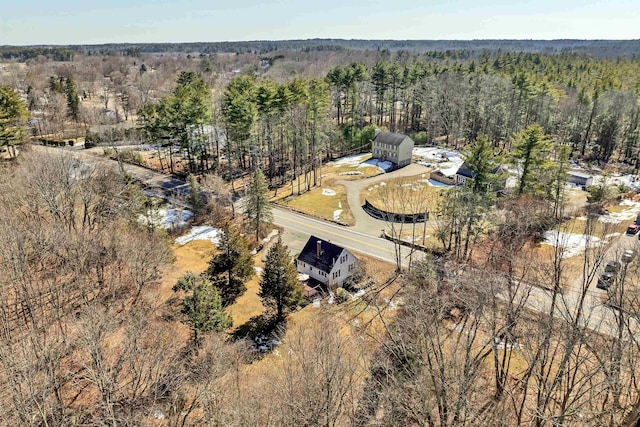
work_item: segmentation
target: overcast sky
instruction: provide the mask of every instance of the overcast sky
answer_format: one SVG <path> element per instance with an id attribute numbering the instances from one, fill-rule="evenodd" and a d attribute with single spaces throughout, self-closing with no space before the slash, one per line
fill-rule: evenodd
<path id="1" fill-rule="evenodd" d="M 163 42 L 273 40 L 319 38 L 372 39 L 550 39 L 567 38 L 590 39 L 640 39 L 640 0 L 493 0 L 261 0 L 63 0 L 0 0 L 0 45 L 117 43 L 122 42 Z"/>

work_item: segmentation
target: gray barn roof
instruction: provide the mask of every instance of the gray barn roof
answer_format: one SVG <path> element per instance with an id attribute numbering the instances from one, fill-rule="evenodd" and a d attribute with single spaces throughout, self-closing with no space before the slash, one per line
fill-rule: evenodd
<path id="1" fill-rule="evenodd" d="M 377 143 L 388 144 L 395 146 L 399 145 L 408 137 L 404 134 L 381 131 L 372 140 Z"/>
<path id="2" fill-rule="evenodd" d="M 566 173 L 570 176 L 572 176 L 586 179 L 593 178 L 593 175 L 588 174 L 590 173 L 579 171 L 569 171 Z"/>

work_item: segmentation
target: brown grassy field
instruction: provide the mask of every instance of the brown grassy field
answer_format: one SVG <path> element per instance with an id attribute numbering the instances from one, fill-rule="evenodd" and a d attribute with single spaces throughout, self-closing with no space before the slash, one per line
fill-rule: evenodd
<path id="1" fill-rule="evenodd" d="M 439 202 L 440 198 L 447 190 L 429 185 L 426 181 L 429 177 L 424 174 L 414 176 L 392 179 L 364 188 L 360 196 L 361 203 L 364 204 L 365 199 L 372 203 L 376 207 L 389 211 L 400 213 L 417 213 L 426 211 L 431 212 L 435 211 Z"/>
<path id="2" fill-rule="evenodd" d="M 350 226 L 354 224 L 354 218 L 347 200 L 346 190 L 344 186 L 334 184 L 315 188 L 308 192 L 287 201 L 283 200 L 280 203 L 300 211 L 329 220 L 334 220 L 334 212 L 339 209 L 343 210 L 340 214 L 339 221 Z M 326 195 L 322 193 L 324 189 L 336 192 L 335 195 Z"/>

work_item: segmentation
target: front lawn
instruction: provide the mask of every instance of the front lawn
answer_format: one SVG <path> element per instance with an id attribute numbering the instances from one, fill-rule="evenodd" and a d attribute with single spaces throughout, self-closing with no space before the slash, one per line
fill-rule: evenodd
<path id="1" fill-rule="evenodd" d="M 317 187 L 308 192 L 294 198 L 287 200 L 283 200 L 279 203 L 305 213 L 325 219 L 338 221 L 347 225 L 353 225 L 355 221 L 347 201 L 346 190 L 344 186 L 340 185 L 332 185 L 330 186 Z"/>

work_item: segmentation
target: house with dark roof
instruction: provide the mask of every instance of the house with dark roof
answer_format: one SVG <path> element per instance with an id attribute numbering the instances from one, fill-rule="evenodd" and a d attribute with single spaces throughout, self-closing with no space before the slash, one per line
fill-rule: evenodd
<path id="1" fill-rule="evenodd" d="M 372 156 L 383 161 L 389 161 L 393 163 L 399 168 L 407 165 L 411 163 L 414 141 L 409 137 L 403 134 L 376 130 L 376 134 L 372 141 Z"/>
<path id="2" fill-rule="evenodd" d="M 492 174 L 496 175 L 496 178 L 491 185 L 493 191 L 498 192 L 503 192 L 507 186 L 508 169 L 504 165 L 500 165 L 491 171 Z M 455 180 L 457 186 L 471 184 L 475 177 L 475 173 L 469 169 L 467 164 L 465 161 L 458 169 L 455 174 Z"/>
<path id="3" fill-rule="evenodd" d="M 356 266 L 358 261 L 356 257 L 347 250 L 337 245 L 311 235 L 297 259 L 297 271 L 302 274 L 306 274 L 310 277 L 330 287 L 341 287 L 345 280 L 355 272 Z"/>

